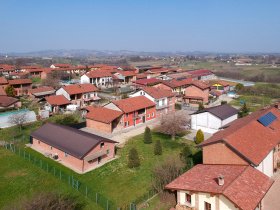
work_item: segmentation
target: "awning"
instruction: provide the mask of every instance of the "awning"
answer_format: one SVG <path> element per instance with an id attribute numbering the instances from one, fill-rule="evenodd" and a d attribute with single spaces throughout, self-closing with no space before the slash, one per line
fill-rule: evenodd
<path id="1" fill-rule="evenodd" d="M 98 158 L 99 157 L 100 157 L 106 154 L 108 152 L 105 150 L 101 150 L 103 151 L 99 151 L 91 155 L 85 157 L 84 160 L 86 161 L 90 161 Z"/>

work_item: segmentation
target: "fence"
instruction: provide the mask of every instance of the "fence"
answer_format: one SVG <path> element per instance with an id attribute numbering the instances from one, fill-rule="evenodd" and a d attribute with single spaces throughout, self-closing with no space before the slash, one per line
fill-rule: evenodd
<path id="1" fill-rule="evenodd" d="M 21 157 L 26 160 L 45 171 L 51 174 L 62 181 L 66 183 L 74 189 L 78 191 L 86 197 L 94 202 L 100 206 L 104 209 L 109 210 L 136 210 L 136 204 L 134 203 L 125 206 L 119 207 L 113 202 L 108 199 L 100 193 L 96 192 L 86 185 L 79 180 L 73 175 L 68 174 L 64 172 L 52 165 L 33 155 L 25 150 L 10 143 L 6 143 L 2 146 L 7 149 Z"/>

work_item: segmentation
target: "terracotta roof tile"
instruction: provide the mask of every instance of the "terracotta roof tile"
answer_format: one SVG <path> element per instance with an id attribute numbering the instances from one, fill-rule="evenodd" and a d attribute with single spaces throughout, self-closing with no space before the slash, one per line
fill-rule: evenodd
<path id="1" fill-rule="evenodd" d="M 77 94 L 88 93 L 98 91 L 97 87 L 95 85 L 91 84 L 72 84 L 74 85 L 69 85 L 61 87 L 69 94 L 72 95 Z"/>
<path id="2" fill-rule="evenodd" d="M 166 186 L 167 189 L 180 190 L 184 190 L 198 192 L 203 192 L 217 194 L 222 194 L 241 209 L 246 210 L 251 210 L 255 209 L 262 199 L 273 183 L 271 179 L 256 169 L 250 166 L 234 165 L 215 165 L 199 164 L 177 178 Z M 223 175 L 224 179 L 224 184 L 219 186 L 218 181 L 218 177 Z"/>
<path id="3" fill-rule="evenodd" d="M 70 102 L 65 96 L 61 95 L 53 95 L 55 96 L 50 96 L 45 98 L 47 102 L 51 105 L 56 105 L 60 106 L 61 105 L 65 105 L 70 104 Z"/>
<path id="4" fill-rule="evenodd" d="M 32 84 L 32 83 L 31 79 L 16 79 L 12 80 L 8 80 L 9 84 L 12 85 L 27 84 Z"/>
<path id="5" fill-rule="evenodd" d="M 0 85 L 8 84 L 8 82 L 6 78 L 4 77 L 0 77 Z"/>
<path id="6" fill-rule="evenodd" d="M 123 113 L 119 111 L 110 109 L 103 107 L 95 107 L 92 106 L 84 108 L 89 111 L 86 116 L 86 118 L 94 120 L 100 122 L 106 123 L 110 123 L 114 120 L 121 116 Z"/>
<path id="7" fill-rule="evenodd" d="M 155 78 L 151 78 L 149 79 L 140 79 L 135 81 L 135 83 L 139 85 L 143 85 L 145 86 L 157 84 L 161 82 L 161 80 Z"/>
<path id="8" fill-rule="evenodd" d="M 54 93 L 55 89 L 54 88 L 47 86 L 42 86 L 37 88 L 31 89 L 28 91 L 32 94 L 33 94 L 45 92 L 53 91 Z"/>
<path id="9" fill-rule="evenodd" d="M 145 87 L 141 88 L 141 89 L 154 98 L 157 99 L 168 97 L 171 97 L 175 96 L 174 93 L 170 92 L 172 91 L 157 88 L 151 87 Z"/>
<path id="10" fill-rule="evenodd" d="M 205 69 L 201 69 L 197 70 L 191 70 L 187 72 L 193 76 L 204 76 L 213 74 L 213 72 L 209 70 Z"/>
<path id="11" fill-rule="evenodd" d="M 3 87 L 0 87 L 0 97 L 1 95 L 4 96 L 2 95 L 6 96 L 7 95 Z"/>
<path id="12" fill-rule="evenodd" d="M 130 98 L 118 100 L 116 101 L 112 101 L 113 105 L 114 104 L 121 110 L 125 113 L 127 113 L 135 111 L 142 109 L 151 107 L 155 106 L 155 103 L 148 99 L 144 96 L 138 96 L 136 97 Z"/>
<path id="13" fill-rule="evenodd" d="M 108 77 L 112 77 L 112 73 L 109 72 L 111 71 L 101 70 L 93 70 L 85 74 L 90 78 L 95 78 Z"/>
<path id="14" fill-rule="evenodd" d="M 238 119 L 226 126 L 224 130 L 219 131 L 207 140 L 199 145 L 203 147 L 213 143 L 222 142 L 226 143 L 229 147 L 235 150 L 245 158 L 248 162 L 258 166 L 275 146 L 280 143 L 280 110 L 274 107 L 271 107 L 255 112 L 243 118 Z M 261 117 L 269 112 L 273 113 L 277 118 L 271 125 L 266 127 L 257 121 Z"/>

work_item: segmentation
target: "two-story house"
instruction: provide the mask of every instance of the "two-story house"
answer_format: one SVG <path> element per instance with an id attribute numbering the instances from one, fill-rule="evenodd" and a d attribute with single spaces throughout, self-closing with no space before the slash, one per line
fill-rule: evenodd
<path id="1" fill-rule="evenodd" d="M 215 210 L 223 209 L 228 210 L 258 210 L 267 209 L 262 200 L 273 184 L 273 180 L 271 178 L 279 168 L 280 158 L 280 114 L 279 105 L 274 105 L 253 113 L 243 118 L 238 119 L 224 126 L 222 130 L 216 133 L 207 140 L 200 144 L 203 155 L 203 164 L 197 165 L 167 185 L 166 188 L 172 191 L 176 191 L 177 199 L 177 204 L 176 209 L 181 210 L 187 210 L 191 209 L 202 210 L 208 209 Z"/>
<path id="2" fill-rule="evenodd" d="M 95 101 L 100 99 L 97 95 L 97 93 L 98 89 L 92 84 L 72 84 L 74 85 L 69 85 L 61 87 L 61 88 L 56 91 L 56 95 L 64 95 L 70 102 L 71 100 L 71 104 L 77 105 L 79 107 L 83 107 L 90 104 Z"/>
<path id="3" fill-rule="evenodd" d="M 120 123 L 122 128 L 126 128 L 135 126 L 139 124 L 142 124 L 148 121 L 152 120 L 156 118 L 156 105 L 155 103 L 144 96 L 137 96 L 135 97 L 129 98 L 113 101 L 110 103 L 104 106 L 106 108 L 115 110 L 119 111 L 123 113 L 122 117 L 119 123 Z"/>
<path id="4" fill-rule="evenodd" d="M 15 90 L 15 95 L 18 96 L 27 95 L 29 90 L 30 88 L 31 90 L 32 81 L 29 79 L 15 79 L 13 80 L 8 80 L 9 85 L 13 87 Z"/>
<path id="5" fill-rule="evenodd" d="M 201 81 L 192 81 L 185 89 L 185 93 L 183 97 L 184 102 L 188 105 L 196 107 L 199 106 L 200 102 L 202 104 L 207 104 L 209 101 L 209 96 L 210 88 L 209 84 Z"/>
<path id="6" fill-rule="evenodd" d="M 81 76 L 81 84 L 92 84 L 96 86 L 97 87 L 105 87 L 112 86 L 113 84 L 113 76 L 111 72 L 106 70 L 93 70 Z"/>
<path id="7" fill-rule="evenodd" d="M 156 108 L 157 116 L 171 112 L 175 110 L 175 94 L 168 90 L 161 89 L 152 87 L 144 87 L 139 90 L 138 90 L 134 93 L 129 95 L 129 97 L 145 96 L 147 98 L 152 101 L 156 104 Z"/>

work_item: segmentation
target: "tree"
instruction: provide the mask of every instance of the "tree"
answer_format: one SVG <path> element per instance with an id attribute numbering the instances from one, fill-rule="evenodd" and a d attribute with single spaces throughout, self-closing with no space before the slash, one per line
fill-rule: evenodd
<path id="1" fill-rule="evenodd" d="M 192 150 L 190 145 L 186 145 L 185 148 L 184 146 L 180 154 L 181 160 L 185 163 L 186 169 L 188 169 L 192 168 L 193 164 L 193 157 L 192 157 L 193 155 Z"/>
<path id="2" fill-rule="evenodd" d="M 15 95 L 15 88 L 14 90 L 13 86 L 9 86 L 11 85 L 7 86 L 5 89 L 5 93 L 6 91 L 7 96 L 14 97 Z"/>
<path id="3" fill-rule="evenodd" d="M 244 89 L 244 85 L 240 83 L 238 83 L 237 85 L 236 83 L 235 90 L 238 92 Z"/>
<path id="4" fill-rule="evenodd" d="M 240 110 L 238 114 L 239 118 L 241 118 L 247 116 L 249 113 L 249 109 L 247 107 L 246 103 L 243 103 L 243 105 Z"/>
<path id="5" fill-rule="evenodd" d="M 152 138 L 151 131 L 149 127 L 147 127 L 145 128 L 144 137 L 144 143 L 147 144 L 151 144 L 152 142 Z"/>
<path id="6" fill-rule="evenodd" d="M 46 79 L 42 80 L 42 84 L 46 86 L 50 86 L 54 88 L 55 89 L 59 88 L 60 86 L 60 80 L 62 79 L 63 75 L 63 73 L 58 71 L 52 71 L 52 72 L 48 74 Z"/>
<path id="7" fill-rule="evenodd" d="M 203 104 L 204 103 L 199 103 L 198 111 L 199 109 L 199 111 L 204 109 L 205 108 Z"/>
<path id="8" fill-rule="evenodd" d="M 63 115 L 59 117 L 56 120 L 55 118 L 55 123 L 63 125 L 71 125 L 75 124 L 79 122 L 77 118 L 74 114 L 65 114 L 67 115 Z"/>
<path id="9" fill-rule="evenodd" d="M 83 209 L 85 205 L 84 201 L 81 201 L 78 196 L 69 195 L 65 195 L 52 193 L 41 193 L 29 198 L 29 197 L 22 200 L 18 203 L 13 204 L 13 205 L 6 208 L 11 210 L 14 209 L 32 210 L 39 209 L 43 210 L 52 209 L 75 210 L 79 210 Z"/>
<path id="10" fill-rule="evenodd" d="M 161 192 L 168 183 L 169 183 L 178 177 L 183 171 L 184 164 L 183 163 L 179 158 L 180 157 L 169 156 L 171 157 L 166 158 L 164 162 L 157 165 L 153 168 L 152 173 L 152 185 L 154 189 L 158 192 Z"/>
<path id="11" fill-rule="evenodd" d="M 204 140 L 204 135 L 201 129 L 199 129 L 196 134 L 195 143 L 198 144 L 202 143 Z"/>
<path id="12" fill-rule="evenodd" d="M 161 122 L 157 130 L 162 133 L 169 135 L 173 138 L 171 139 L 174 140 L 176 135 L 181 133 L 186 130 L 186 126 L 189 124 L 190 120 L 190 116 L 187 114 L 182 110 L 182 111 L 173 112 L 163 116 L 161 120 Z"/>
<path id="13" fill-rule="evenodd" d="M 227 101 L 222 100 L 221 103 L 221 105 L 227 104 Z"/>
<path id="14" fill-rule="evenodd" d="M 9 118 L 9 123 L 13 124 L 14 125 L 19 126 L 20 130 L 21 131 L 23 124 L 26 123 L 27 119 L 27 117 L 26 113 L 20 113 L 12 115 Z"/>
<path id="15" fill-rule="evenodd" d="M 155 142 L 154 149 L 154 155 L 162 155 L 162 147 L 161 142 L 162 141 L 158 140 Z"/>
<path id="16" fill-rule="evenodd" d="M 128 159 L 128 167 L 131 168 L 135 168 L 140 166 L 140 161 L 137 150 L 135 148 L 131 148 L 129 152 Z"/>

